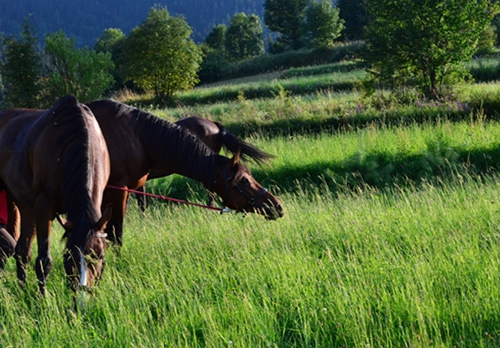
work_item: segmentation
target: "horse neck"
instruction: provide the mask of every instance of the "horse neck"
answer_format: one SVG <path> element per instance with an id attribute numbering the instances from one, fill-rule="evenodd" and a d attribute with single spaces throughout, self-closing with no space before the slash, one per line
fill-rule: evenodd
<path id="1" fill-rule="evenodd" d="M 150 114 L 151 117 L 141 118 L 137 119 L 136 133 L 143 144 L 145 150 L 152 162 L 151 169 L 155 171 L 165 172 L 165 175 L 172 174 L 178 174 L 192 179 L 208 185 L 213 181 L 215 170 L 215 163 L 218 155 L 201 141 L 180 127 L 165 120 L 160 119 Z"/>

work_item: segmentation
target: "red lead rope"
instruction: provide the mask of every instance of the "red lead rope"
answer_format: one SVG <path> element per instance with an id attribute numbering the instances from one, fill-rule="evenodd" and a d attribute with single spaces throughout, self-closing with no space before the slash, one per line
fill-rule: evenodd
<path id="1" fill-rule="evenodd" d="M 226 212 L 230 212 L 231 211 L 227 208 L 221 208 L 205 205 L 194 203 L 184 200 L 182 200 L 165 196 L 148 193 L 130 189 L 122 187 L 113 186 L 111 185 L 107 185 L 108 188 L 124 191 L 152 197 L 157 198 L 168 201 L 195 206 L 200 207 L 207 209 L 218 211 L 222 213 Z"/>

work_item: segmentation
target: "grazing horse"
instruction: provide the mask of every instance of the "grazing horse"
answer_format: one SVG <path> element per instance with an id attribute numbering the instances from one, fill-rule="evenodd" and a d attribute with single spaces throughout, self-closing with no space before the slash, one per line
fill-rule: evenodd
<path id="1" fill-rule="evenodd" d="M 20 214 L 21 224 L 21 233 L 16 246 L 17 275 L 23 286 L 26 282 L 26 268 L 31 257 L 32 243 L 36 233 L 38 248 L 38 255 L 35 266 L 40 292 L 45 294 L 46 280 L 52 268 L 49 240 L 52 222 L 60 214 L 67 214 L 64 224 L 66 244 L 64 254 L 64 266 L 68 281 L 68 286 L 75 290 L 81 287 L 93 286 L 101 276 L 104 264 L 105 234 L 102 232 L 111 216 L 111 208 L 107 207 L 101 217 L 101 208 L 103 193 L 110 174 L 110 165 L 109 156 L 104 137 L 94 116 L 87 106 L 80 104 L 74 96 L 65 96 L 51 110 L 8 109 L 0 112 L 0 179 L 4 185 L 10 201 L 14 202 Z"/>
<path id="2" fill-rule="evenodd" d="M 194 135 L 206 144 L 210 148 L 217 153 L 221 152 L 223 147 L 234 154 L 239 151 L 241 160 L 247 160 L 251 159 L 261 166 L 274 156 L 238 138 L 229 132 L 223 125 L 218 122 L 214 122 L 197 116 L 191 116 L 180 120 L 175 123 Z M 140 209 L 144 212 L 146 207 L 146 200 L 144 195 L 140 194 L 135 194 Z M 169 175 L 169 173 L 155 172 L 149 172 L 148 180 Z M 145 192 L 145 187 L 141 186 L 136 191 Z M 214 197 L 210 194 L 209 205 L 211 205 Z"/>
<path id="3" fill-rule="evenodd" d="M 282 203 L 258 183 L 253 177 L 246 166 L 239 163 L 239 153 L 235 154 L 231 159 L 218 154 L 189 132 L 177 125 L 125 104 L 110 100 L 100 100 L 87 104 L 96 117 L 102 130 L 109 149 L 111 164 L 111 172 L 109 185 L 132 189 L 143 186 L 151 171 L 167 174 L 177 174 L 191 178 L 204 184 L 206 188 L 220 195 L 226 206 L 237 211 L 260 213 L 271 219 L 275 219 L 283 215 Z M 106 188 L 102 204 L 113 203 L 113 215 L 107 227 L 108 239 L 122 245 L 123 222 L 128 194 L 126 191 Z"/>

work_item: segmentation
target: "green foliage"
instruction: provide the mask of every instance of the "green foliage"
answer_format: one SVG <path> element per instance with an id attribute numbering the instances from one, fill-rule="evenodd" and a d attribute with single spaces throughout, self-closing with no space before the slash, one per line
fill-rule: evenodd
<path id="1" fill-rule="evenodd" d="M 226 70 L 229 63 L 227 58 L 223 51 L 217 50 L 210 47 L 205 44 L 201 46 L 203 53 L 203 60 L 200 65 L 200 70 L 198 74 L 201 83 L 210 83 L 219 81 L 223 79 L 225 75 Z"/>
<path id="2" fill-rule="evenodd" d="M 486 55 L 494 53 L 495 49 L 495 45 L 497 41 L 497 33 L 495 28 L 493 25 L 489 25 L 481 34 L 478 41 L 476 54 L 481 55 Z"/>
<path id="3" fill-rule="evenodd" d="M 222 52 L 225 52 L 226 39 L 226 35 L 228 30 L 227 26 L 224 24 L 219 24 L 221 25 L 214 26 L 212 30 L 207 36 L 205 39 L 205 42 L 211 49 Z"/>
<path id="4" fill-rule="evenodd" d="M 264 53 L 263 29 L 259 17 L 255 15 L 247 15 L 243 13 L 235 14 L 231 19 L 230 24 L 225 35 L 225 43 L 226 53 L 229 59 L 234 61 L 238 61 L 250 58 Z"/>
<path id="5" fill-rule="evenodd" d="M 449 1 L 445 0 L 416 2 L 411 0 L 396 1 L 390 0 L 369 0 L 368 10 L 373 19 L 367 27 L 367 61 L 373 66 L 374 78 L 391 86 L 410 83 L 415 84 L 428 96 L 437 97 L 440 93 L 439 89 L 443 84 L 464 79 L 464 71 L 461 67 L 461 63 L 469 59 L 476 50 L 480 35 L 490 23 L 498 8 L 498 3 L 490 1 L 469 1 L 465 0 Z"/>
<path id="6" fill-rule="evenodd" d="M 314 48 L 323 47 L 331 47 L 339 36 L 344 28 L 344 20 L 339 18 L 339 9 L 333 6 L 331 0 L 318 0 L 310 3 L 305 10 L 305 25 L 307 45 Z"/>
<path id="7" fill-rule="evenodd" d="M 225 65 L 218 69 L 218 80 L 222 80 L 279 71 L 294 67 L 299 67 L 325 64 L 360 57 L 360 53 L 364 47 L 364 43 L 360 42 L 351 42 L 347 43 L 340 43 L 336 44 L 332 47 L 326 47 L 315 49 L 303 49 L 296 51 L 289 51 L 278 54 L 266 55 L 262 55 L 246 60 Z M 202 82 L 216 82 L 213 80 L 206 80 L 201 76 L 205 76 L 202 70 L 200 77 Z M 214 59 L 220 59 L 220 55 L 216 53 Z"/>
<path id="8" fill-rule="evenodd" d="M 204 52 L 204 58 L 201 64 L 201 70 L 199 76 L 201 81 L 205 83 L 214 82 L 220 80 L 228 66 L 229 62 L 235 62 L 244 60 L 264 53 L 263 29 L 259 17 L 255 15 L 247 15 L 243 13 L 238 13 L 231 18 L 229 27 L 223 24 L 214 27 L 206 38 L 202 48 Z"/>
<path id="9" fill-rule="evenodd" d="M 125 49 L 124 44 L 126 37 L 124 33 L 120 29 L 114 28 L 109 28 L 104 30 L 104 31 L 101 35 L 97 40 L 94 46 L 93 50 L 98 53 L 107 53 L 111 54 L 111 58 L 114 64 L 114 67 L 112 71 L 112 75 L 115 82 L 111 89 L 116 90 L 123 88 L 125 84 L 118 72 L 119 57 L 121 56 L 121 52 Z"/>
<path id="10" fill-rule="evenodd" d="M 81 49 L 75 48 L 75 40 L 69 38 L 61 31 L 56 33 L 48 34 L 45 39 L 45 54 L 48 61 L 46 81 L 44 82 L 43 98 L 46 107 L 51 106 L 59 97 L 69 94 L 73 94 L 82 102 L 88 102 L 99 98 L 113 83 L 113 78 L 111 72 L 114 66 L 109 53 L 91 51 L 86 48 Z"/>
<path id="11" fill-rule="evenodd" d="M 197 73 L 202 57 L 200 48 L 190 39 L 191 29 L 182 17 L 172 17 L 166 8 L 155 7 L 150 10 L 147 18 L 138 27 L 134 28 L 125 41 L 120 60 L 120 74 L 124 80 L 131 80 L 146 91 L 152 91 L 161 102 L 165 101 L 178 91 L 189 89 L 198 82 Z"/>
<path id="12" fill-rule="evenodd" d="M 495 81 L 500 79 L 500 58 L 478 58 L 472 60 L 466 65 L 469 70 L 471 75 L 475 82 L 488 82 Z"/>
<path id="13" fill-rule="evenodd" d="M 126 37 L 122 30 L 118 28 L 107 28 L 103 32 L 96 41 L 93 48 L 96 52 L 108 52 L 113 55 L 117 48 L 117 44 L 126 38 Z"/>
<path id="14" fill-rule="evenodd" d="M 41 55 L 37 47 L 38 40 L 33 26 L 32 26 L 26 18 L 19 40 L 13 36 L 2 39 L 2 51 L 5 61 L 0 63 L 0 72 L 3 77 L 3 82 L 5 85 L 5 99 L 4 104 L 8 107 L 29 107 L 34 108 L 39 106 L 38 98 L 41 87 L 39 81 L 42 69 L 41 59 Z"/>
<path id="15" fill-rule="evenodd" d="M 304 21 L 304 10 L 308 3 L 308 0 L 289 0 L 285 1 L 279 0 L 266 0 L 264 4 L 265 11 L 264 16 L 265 23 L 270 30 L 279 33 L 280 36 L 277 43 L 286 49 L 296 50 L 300 48 L 304 47 L 303 39 L 302 24 Z"/>

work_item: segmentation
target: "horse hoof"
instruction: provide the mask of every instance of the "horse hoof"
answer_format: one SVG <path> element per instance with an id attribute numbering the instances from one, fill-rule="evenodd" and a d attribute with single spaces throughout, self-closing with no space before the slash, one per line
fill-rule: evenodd
<path id="1" fill-rule="evenodd" d="M 15 250 L 16 242 L 12 236 L 3 228 L 0 228 L 0 270 L 3 269 L 6 262 L 8 258 L 14 255 Z"/>

